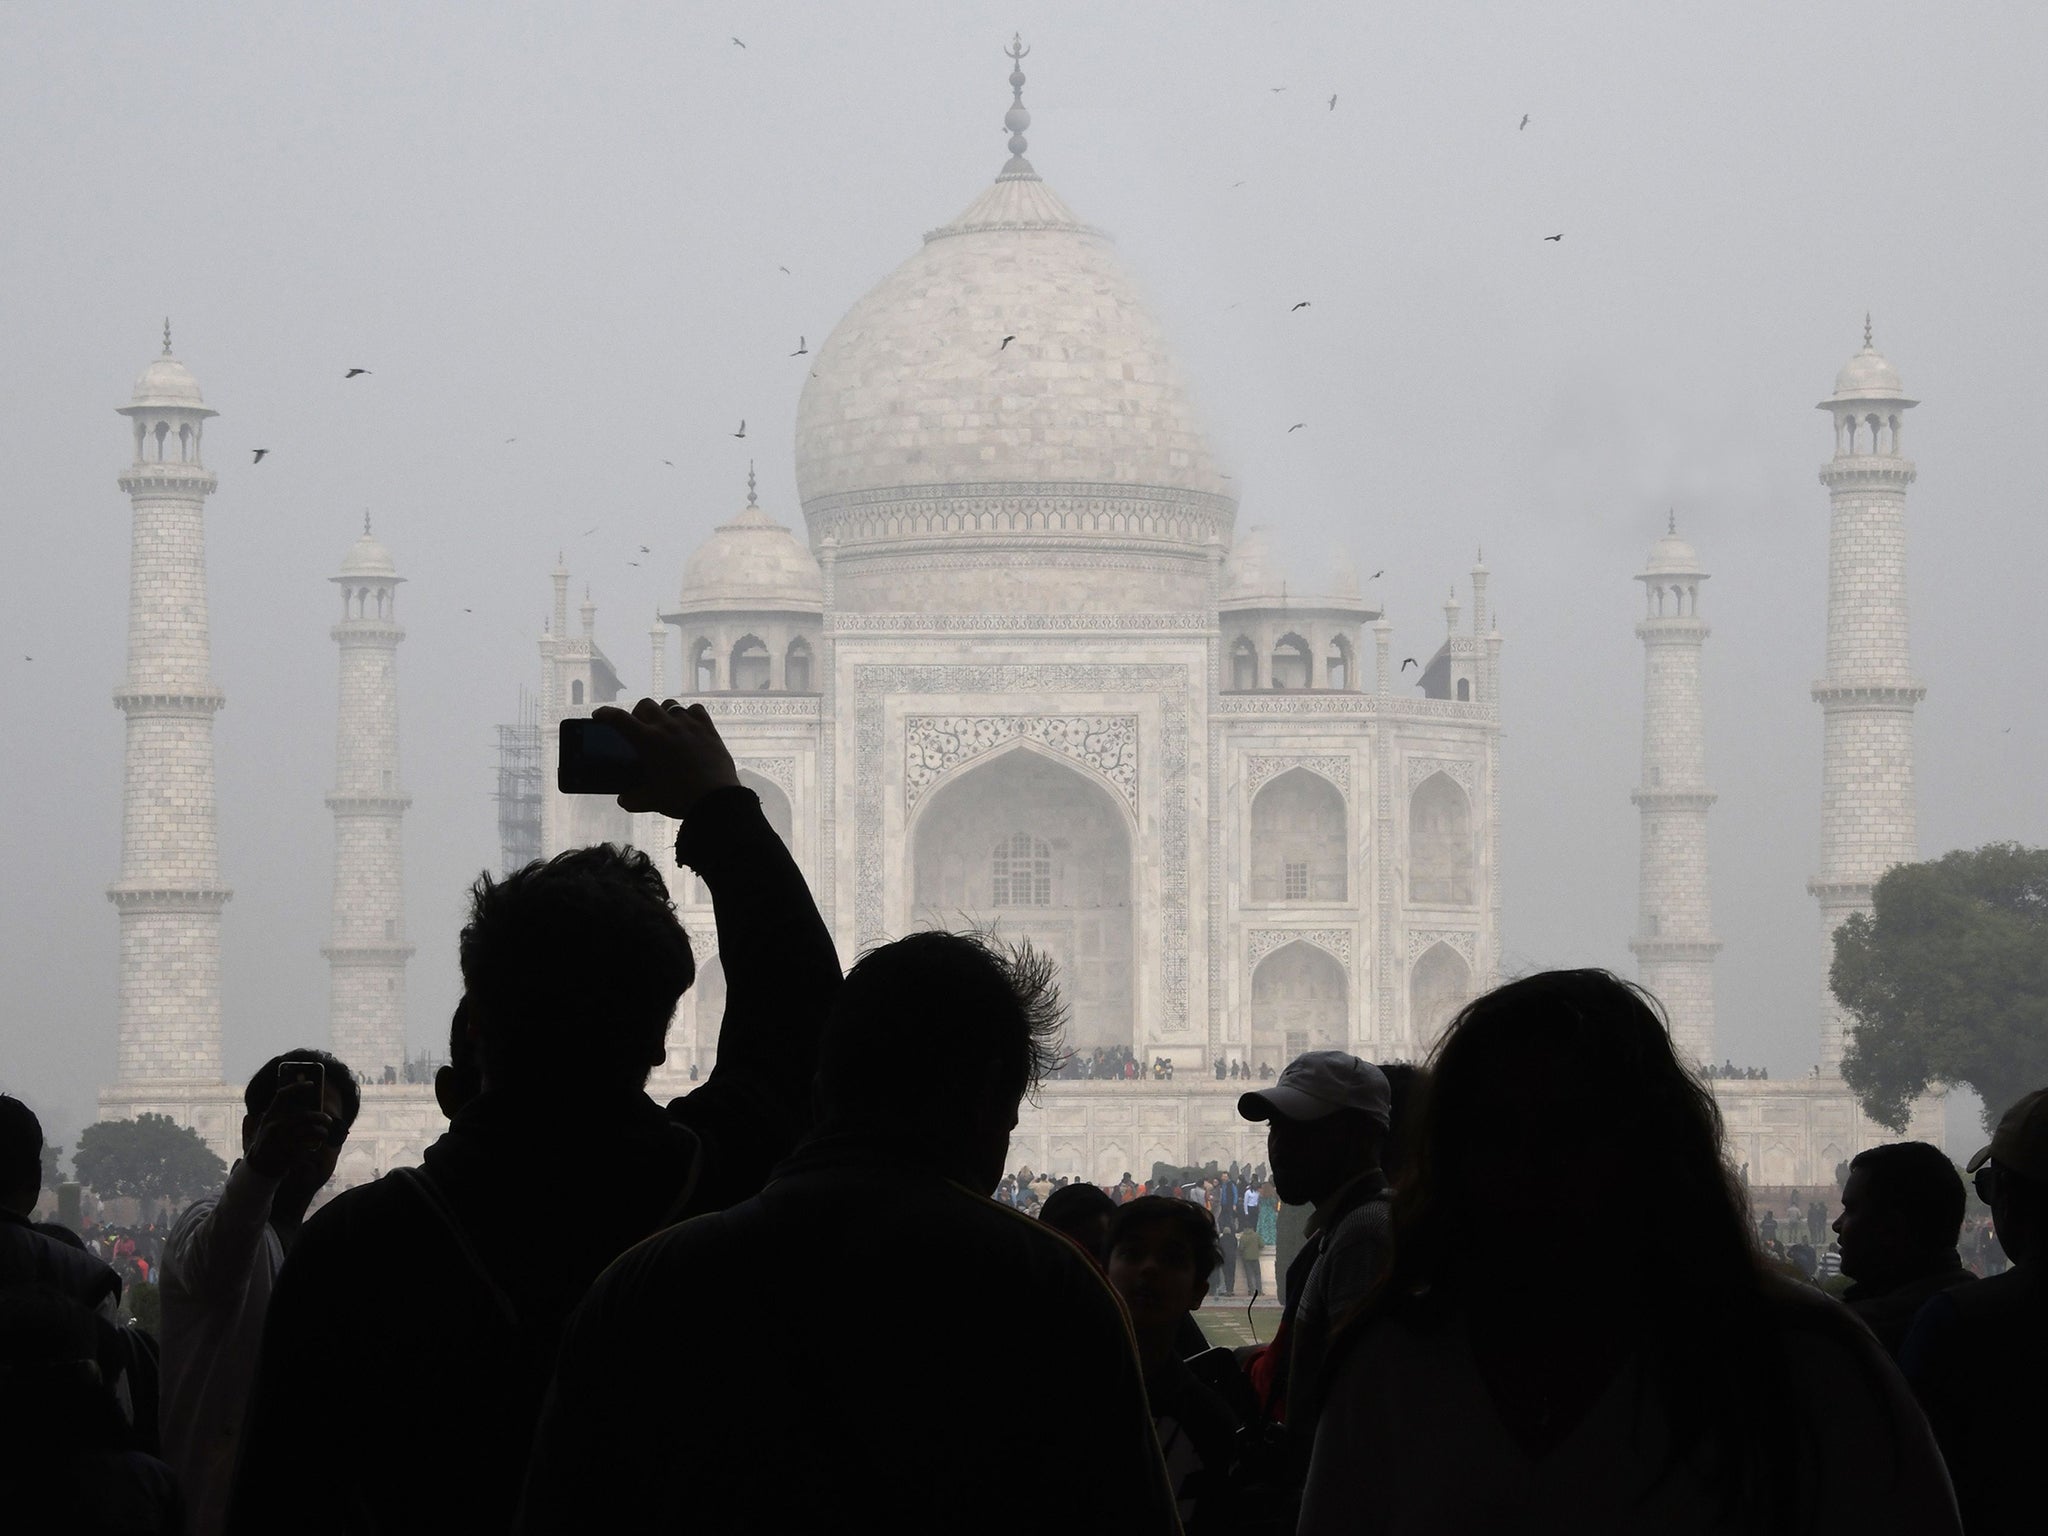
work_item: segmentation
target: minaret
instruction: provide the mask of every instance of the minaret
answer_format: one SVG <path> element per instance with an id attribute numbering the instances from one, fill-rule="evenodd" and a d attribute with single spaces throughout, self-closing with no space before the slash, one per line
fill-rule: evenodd
<path id="1" fill-rule="evenodd" d="M 132 500 L 132 525 L 127 674 L 113 701 L 127 717 L 121 876 L 107 891 L 120 913 L 121 960 L 118 1027 L 118 1082 L 125 1087 L 180 1082 L 218 1083 L 221 1077 L 220 933 L 222 908 L 230 896 L 218 868 L 212 717 L 226 701 L 210 679 L 210 644 L 204 556 L 204 503 L 218 482 L 202 463 L 201 440 L 209 409 L 192 374 L 171 353 L 167 320 L 163 352 L 139 376 L 131 402 L 118 411 L 133 422 L 134 461 L 117 482 Z"/>
<path id="2" fill-rule="evenodd" d="M 395 618 L 396 587 L 402 582 L 389 551 L 372 537 L 367 513 L 363 531 L 333 578 L 343 598 L 342 618 L 330 631 L 340 650 L 340 680 L 335 789 L 326 799 L 335 821 L 335 855 L 330 943 L 322 950 L 330 965 L 330 1031 L 333 1051 L 366 1081 L 376 1081 L 387 1064 L 397 1069 L 405 1061 L 405 968 L 414 950 L 405 937 L 401 820 L 411 801 L 399 785 L 396 653 L 404 632 Z"/>
<path id="3" fill-rule="evenodd" d="M 1720 945 L 1713 937 L 1707 831 L 1708 810 L 1716 798 L 1705 786 L 1701 672 L 1702 647 L 1710 629 L 1699 615 L 1699 587 L 1707 577 L 1692 546 L 1676 534 L 1674 514 L 1637 579 L 1644 587 L 1647 608 L 1635 631 L 1645 647 L 1641 785 L 1631 797 L 1640 810 L 1639 919 L 1630 947 L 1637 957 L 1639 981 L 1664 1005 L 1674 1044 L 1693 1063 L 1712 1063 L 1716 1049 L 1713 966 Z"/>
<path id="4" fill-rule="evenodd" d="M 1822 839 L 1820 869 L 1808 887 L 1820 905 L 1824 937 L 1820 1068 L 1836 1075 L 1845 1045 L 1846 1019 L 1828 984 L 1835 929 L 1851 914 L 1870 911 L 1871 887 L 1889 867 L 1918 858 L 1914 791 L 1913 712 L 1926 689 L 1910 672 L 1906 594 L 1905 495 L 1916 469 L 1902 454 L 1902 414 L 1918 402 L 1905 398 L 1899 374 L 1874 347 L 1867 316 L 1863 348 L 1839 372 L 1833 394 L 1818 405 L 1832 414 L 1836 451 L 1819 476 L 1830 492 L 1831 513 L 1826 671 L 1811 693 L 1824 710 Z"/>

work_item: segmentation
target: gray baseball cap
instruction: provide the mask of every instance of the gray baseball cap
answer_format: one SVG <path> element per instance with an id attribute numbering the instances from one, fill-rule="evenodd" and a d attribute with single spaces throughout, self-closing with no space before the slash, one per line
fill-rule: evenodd
<path id="1" fill-rule="evenodd" d="M 2048 1182 L 2048 1089 L 2040 1089 L 2023 1096 L 2002 1117 L 1990 1144 L 1978 1151 L 1968 1162 L 1966 1171 L 1974 1174 L 1988 1161 L 2020 1176 L 2040 1182 Z"/>
<path id="2" fill-rule="evenodd" d="M 1386 1077 L 1377 1067 L 1349 1053 L 1327 1050 L 1306 1052 L 1285 1066 L 1272 1088 L 1243 1094 L 1237 1103 L 1240 1116 L 1251 1121 L 1267 1121 L 1277 1117 L 1297 1121 L 1317 1120 L 1344 1109 L 1362 1110 L 1385 1128 L 1391 1124 L 1391 1092 Z"/>

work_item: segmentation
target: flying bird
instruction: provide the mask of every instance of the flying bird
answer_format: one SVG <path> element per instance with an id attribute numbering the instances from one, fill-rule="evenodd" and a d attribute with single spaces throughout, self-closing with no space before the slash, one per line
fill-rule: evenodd
<path id="1" fill-rule="evenodd" d="M 639 546 L 639 553 L 651 553 L 650 547 L 642 545 L 644 546 Z"/>
<path id="2" fill-rule="evenodd" d="M 1288 88 L 1284 87 L 1272 87 L 1274 88 L 1269 88 L 1272 93 L 1279 93 L 1283 92 Z"/>
<path id="3" fill-rule="evenodd" d="M 504 440 L 504 443 L 508 445 L 517 442 L 517 437 L 510 437 Z"/>
<path id="4" fill-rule="evenodd" d="M 259 448 L 253 450 L 254 457 L 252 463 L 259 463 L 271 450 Z"/>
<path id="5" fill-rule="evenodd" d="M 664 459 L 662 462 L 669 467 L 673 467 L 673 461 Z"/>
<path id="6" fill-rule="evenodd" d="M 800 334 L 799 343 L 799 348 L 794 352 L 788 355 L 795 356 L 807 355 L 808 350 L 806 340 L 804 336 Z"/>
<path id="7" fill-rule="evenodd" d="M 1017 338 L 1013 335 L 1006 335 L 999 346 L 999 351 L 1006 349 L 1009 344 Z"/>
<path id="8" fill-rule="evenodd" d="M 1303 308 L 1310 307 L 1311 301 L 1300 301 L 1291 308 L 1290 312 L 1298 311 Z"/>
<path id="9" fill-rule="evenodd" d="M 597 531 L 601 525 L 595 525 L 590 529 L 585 531 L 582 537 L 588 537 Z"/>
<path id="10" fill-rule="evenodd" d="M 730 39 L 737 46 L 746 49 L 747 45 L 735 36 Z"/>
<path id="11" fill-rule="evenodd" d="M 357 376 L 369 374 L 371 371 L 365 368 L 356 367 L 352 367 L 345 372 L 344 379 L 350 379 Z"/>
<path id="12" fill-rule="evenodd" d="M 466 607 L 462 610 L 466 613 L 473 613 L 473 608 Z"/>
<path id="13" fill-rule="evenodd" d="M 1303 428 L 1307 424 L 1304 422 L 1299 422 L 1286 429 L 1290 433 Z"/>
<path id="14" fill-rule="evenodd" d="M 746 423 L 743 417 L 737 431 L 731 435 L 737 438 L 744 438 L 746 435 Z"/>
<path id="15" fill-rule="evenodd" d="M 627 564 L 631 567 L 638 568 L 642 562 L 635 561 L 628 561 Z"/>
<path id="16" fill-rule="evenodd" d="M 1531 117 L 1525 113 L 1522 117 L 1518 127 L 1518 131 L 1525 129 Z"/>
<path id="17" fill-rule="evenodd" d="M 1380 579 L 1384 574 L 1384 569 L 1376 570 L 1369 579 L 1374 580 Z"/>
<path id="18" fill-rule="evenodd" d="M 779 265 L 778 270 L 785 274 L 792 275 L 791 270 L 785 265 Z"/>
<path id="19" fill-rule="evenodd" d="M 1543 237 L 1546 242 L 1560 242 L 1564 237 L 1562 233 L 1558 233 L 1547 237 Z"/>
<path id="20" fill-rule="evenodd" d="M 1329 99 L 1329 109 L 1333 112 L 1338 98 L 1334 92 Z"/>
<path id="21" fill-rule="evenodd" d="M 1233 188 L 1241 187 L 1247 183 L 1243 180 L 1240 180 L 1231 184 Z"/>
<path id="22" fill-rule="evenodd" d="M 1418 666 L 1416 659 L 1412 657 L 1404 658 L 1400 669 L 1404 672 L 1407 668 Z"/>

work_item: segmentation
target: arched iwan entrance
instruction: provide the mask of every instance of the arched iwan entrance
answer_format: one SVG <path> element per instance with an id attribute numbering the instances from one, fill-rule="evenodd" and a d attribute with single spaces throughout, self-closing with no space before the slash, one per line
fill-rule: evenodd
<path id="1" fill-rule="evenodd" d="M 914 825 L 912 840 L 914 914 L 918 922 L 934 927 L 992 926 L 1003 939 L 1028 938 L 1055 960 L 1069 1017 L 1067 1045 L 1075 1051 L 1102 1045 L 1135 1045 L 1131 844 L 1124 813 L 1108 791 L 1083 773 L 1029 747 L 1014 747 L 967 769 L 932 793 Z"/>
<path id="2" fill-rule="evenodd" d="M 1268 1065 L 1277 1070 L 1307 1050 L 1344 1050 L 1347 1045 L 1347 979 L 1339 962 L 1319 946 L 1298 940 L 1282 946 L 1263 959 L 1253 973 L 1251 991 L 1250 1063 L 1256 1070 Z"/>

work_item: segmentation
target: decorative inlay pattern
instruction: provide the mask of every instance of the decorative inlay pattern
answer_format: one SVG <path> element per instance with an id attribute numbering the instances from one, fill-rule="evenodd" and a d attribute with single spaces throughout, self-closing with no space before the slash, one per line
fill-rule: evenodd
<path id="1" fill-rule="evenodd" d="M 829 617 L 827 627 L 835 633 L 871 632 L 897 634 L 1047 632 L 1124 634 L 1134 632 L 1204 633 L 1211 625 L 1208 616 L 1197 611 L 1128 614 L 1074 613 L 977 613 L 973 614 L 909 613 L 840 614 Z"/>
<path id="2" fill-rule="evenodd" d="M 775 784 L 794 801 L 796 797 L 796 760 L 794 756 L 775 756 L 771 757 L 741 757 L 734 760 L 738 768 L 753 772 Z"/>
<path id="3" fill-rule="evenodd" d="M 1225 497 L 1172 486 L 1111 486 L 1085 480 L 884 487 L 815 497 L 805 503 L 804 511 L 814 543 L 830 535 L 838 541 L 842 557 L 863 543 L 970 534 L 1056 538 L 1078 534 L 1200 545 L 1229 539 L 1236 505 Z"/>
<path id="4" fill-rule="evenodd" d="M 1055 664 L 921 665 L 865 665 L 854 668 L 855 834 L 854 902 L 856 946 L 863 949 L 885 937 L 883 802 L 886 698 L 893 695 L 1149 693 L 1161 698 L 1161 761 L 1158 768 L 1162 1025 L 1167 1034 L 1187 1029 L 1189 1004 L 1190 890 L 1189 740 L 1194 702 L 1187 668 L 1173 664 Z"/>
<path id="5" fill-rule="evenodd" d="M 1477 937 L 1473 931 L 1466 929 L 1409 929 L 1407 936 L 1407 961 L 1411 964 L 1427 950 L 1438 943 L 1444 943 L 1461 955 L 1468 963 L 1476 967 Z"/>
<path id="6" fill-rule="evenodd" d="M 1351 788 L 1351 760 L 1349 756 L 1337 755 L 1304 756 L 1298 755 L 1252 755 L 1247 757 L 1246 776 L 1247 797 L 1254 796 L 1263 785 L 1278 775 L 1296 768 L 1304 768 L 1331 781 L 1349 801 Z"/>
<path id="7" fill-rule="evenodd" d="M 934 782 L 948 771 L 1012 741 L 1027 739 L 1097 771 L 1135 812 L 1137 800 L 1138 750 L 1136 715 L 1071 716 L 1004 715 L 1000 716 L 915 716 L 905 719 L 905 811 L 914 807 Z"/>
<path id="8" fill-rule="evenodd" d="M 1353 968 L 1353 936 L 1351 930 L 1339 928 L 1253 928 L 1247 934 L 1247 977 L 1268 955 L 1290 943 L 1298 941 L 1309 943 L 1326 951 L 1339 961 L 1349 977 Z"/>
<path id="9" fill-rule="evenodd" d="M 1469 760 L 1418 756 L 1408 758 L 1406 774 L 1407 789 L 1411 792 L 1429 777 L 1440 772 L 1455 782 L 1471 797 L 1475 792 L 1476 778 L 1475 764 Z"/>

